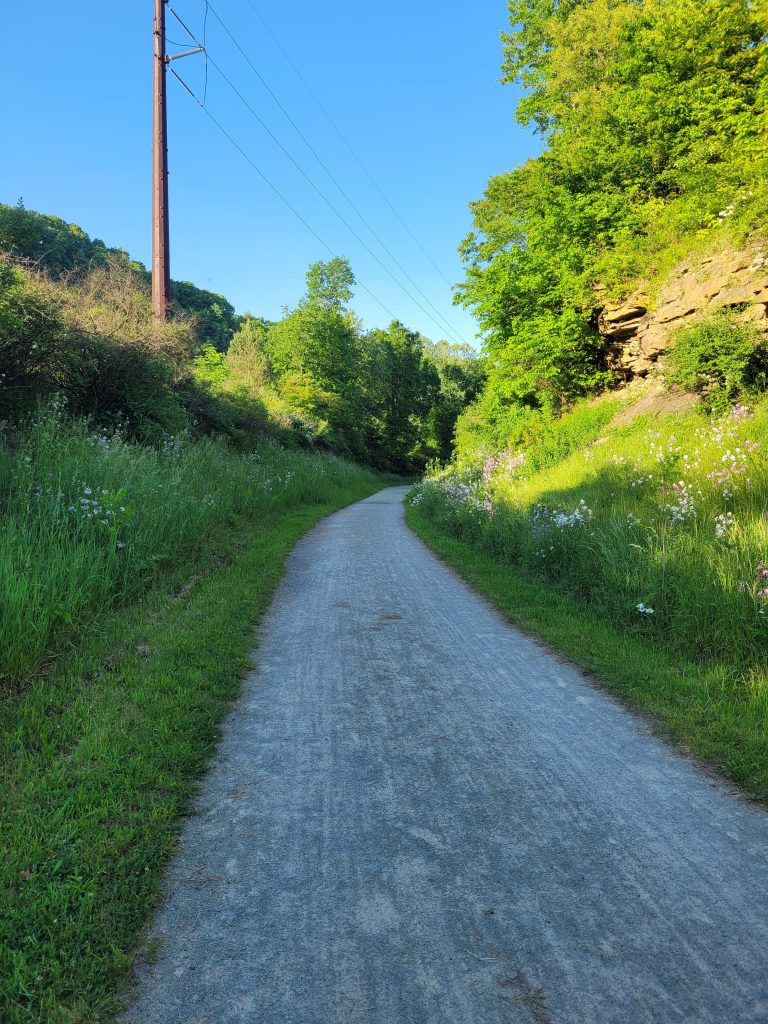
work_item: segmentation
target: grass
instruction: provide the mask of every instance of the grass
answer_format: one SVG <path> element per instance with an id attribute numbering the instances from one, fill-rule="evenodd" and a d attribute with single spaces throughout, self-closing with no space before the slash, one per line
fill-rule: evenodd
<path id="1" fill-rule="evenodd" d="M 329 495 L 375 478 L 363 468 L 333 456 L 286 451 L 270 443 L 245 456 L 220 441 L 177 435 L 154 447 L 128 442 L 121 433 L 94 429 L 87 421 L 68 418 L 56 403 L 42 407 L 32 421 L 0 447 L 0 639 L 2 654 L 0 685 L 18 687 L 36 674 L 48 659 L 76 640 L 80 630 L 104 609 L 128 603 L 175 560 L 204 552 L 223 524 L 266 516 L 301 505 L 326 500 Z"/>
<path id="2" fill-rule="evenodd" d="M 443 471 L 412 492 L 409 517 L 422 536 L 514 620 L 543 637 L 664 725 L 670 734 L 754 795 L 768 799 L 768 642 L 768 463 L 763 453 L 768 441 L 768 400 L 712 420 L 696 409 L 654 419 L 626 415 L 596 433 L 589 443 L 558 460 L 539 450 L 521 460 L 519 452 L 497 453 L 482 464 Z M 583 418 L 575 426 L 583 438 Z M 567 417 L 559 431 L 568 434 Z"/>
<path id="3" fill-rule="evenodd" d="M 407 522 L 420 538 L 511 621 L 533 635 L 542 638 L 630 706 L 652 717 L 661 730 L 686 753 L 693 753 L 740 786 L 745 793 L 760 800 L 768 801 L 768 696 L 762 687 L 751 689 L 738 676 L 720 664 L 703 665 L 648 644 L 577 601 L 517 572 L 487 553 L 451 535 L 423 509 L 411 504 L 406 507 Z"/>
<path id="4" fill-rule="evenodd" d="M 112 1019 L 133 961 L 133 952 L 158 897 L 163 868 L 174 851 L 183 816 L 217 740 L 219 723 L 236 695 L 253 646 L 253 626 L 268 606 L 285 558 L 297 539 L 322 516 L 381 487 L 382 478 L 340 460 L 268 450 L 238 469 L 235 452 L 223 455 L 233 483 L 217 513 L 201 509 L 202 538 L 185 522 L 165 526 L 142 515 L 137 497 L 125 543 L 136 545 L 132 572 L 115 571 L 104 584 L 73 591 L 84 596 L 71 620 L 48 631 L 47 643 L 31 648 L 37 668 L 29 674 L 30 659 L 13 662 L 24 667 L 23 684 L 5 685 L 0 706 L 0 849 L 0 1019 L 5 1024 L 88 1024 Z M 86 426 L 59 421 L 55 434 L 63 444 L 70 430 L 74 441 L 58 460 L 49 449 L 46 456 L 63 480 L 63 460 L 88 448 Z M 212 451 L 204 448 L 172 458 L 167 487 L 174 487 L 174 465 L 188 497 L 195 474 L 178 466 L 178 459 L 197 459 L 208 474 L 215 470 Z M 114 536 L 84 533 L 84 550 L 108 573 Z M 232 495 L 254 475 L 272 481 L 272 499 L 247 506 L 253 491 Z M 127 453 L 117 444 L 119 461 L 135 457 L 143 467 L 162 467 L 167 456 L 142 449 Z M 28 548 L 54 553 L 38 513 Z M 196 483 L 210 493 L 227 486 L 224 472 Z M 76 566 L 89 564 L 78 545 L 75 538 L 60 557 L 74 553 Z M 158 508 L 172 508 L 173 493 L 156 493 Z M 146 494 L 163 481 L 159 470 L 146 481 Z M 85 463 L 93 472 L 100 463 L 106 480 L 112 461 Z M 163 538 L 184 536 L 188 541 L 157 547 Z M 17 633 L 2 633 L 2 644 L 16 643 Z M 146 550 L 164 555 L 146 566 Z M 262 465 L 270 458 L 272 467 L 265 478 Z M 37 614 L 50 598 L 44 590 Z"/>

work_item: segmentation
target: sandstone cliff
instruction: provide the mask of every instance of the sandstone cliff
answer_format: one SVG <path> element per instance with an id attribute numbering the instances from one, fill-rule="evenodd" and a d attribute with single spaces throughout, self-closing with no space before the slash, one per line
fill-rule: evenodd
<path id="1" fill-rule="evenodd" d="M 703 257 L 697 261 L 687 261 L 677 266 L 652 304 L 644 293 L 638 292 L 621 304 L 606 304 L 599 313 L 598 328 L 607 342 L 609 365 L 626 379 L 645 376 L 668 348 L 675 331 L 700 316 L 725 308 L 735 309 L 740 315 L 768 333 L 768 248 L 752 246 L 740 252 L 729 250 Z"/>

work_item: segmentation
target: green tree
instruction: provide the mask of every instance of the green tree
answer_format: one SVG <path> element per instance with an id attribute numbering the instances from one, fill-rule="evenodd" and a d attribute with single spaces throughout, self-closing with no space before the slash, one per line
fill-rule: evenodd
<path id="1" fill-rule="evenodd" d="M 618 292 L 634 277 L 645 273 L 657 255 L 709 230 L 722 230 L 723 211 L 760 209 L 759 202 L 768 203 L 768 113 L 768 0 L 515 0 L 509 0 L 510 30 L 504 37 L 504 78 L 525 90 L 517 108 L 517 119 L 542 133 L 546 146 L 540 157 L 491 180 L 483 198 L 472 204 L 474 227 L 460 249 L 467 273 L 456 299 L 476 312 L 484 335 L 488 364 L 487 392 L 476 411 L 490 423 L 526 422 L 526 410 L 551 416 L 577 396 L 608 383 L 600 338 L 594 326 L 597 282 Z"/>
<path id="2" fill-rule="evenodd" d="M 400 472 L 407 472 L 424 463 L 429 456 L 427 444 L 429 414 L 439 394 L 440 382 L 436 369 L 424 356 L 423 339 L 418 333 L 410 331 L 400 322 L 394 320 L 387 330 L 375 329 L 367 333 L 362 340 L 366 373 L 365 393 L 368 416 L 368 446 L 381 466 Z"/>
<path id="3" fill-rule="evenodd" d="M 37 240 L 37 234 L 32 220 L 27 213 L 23 200 L 21 196 L 14 207 L 4 205 L 0 205 L 0 250 L 17 255 L 31 257 Z"/>
<path id="4" fill-rule="evenodd" d="M 340 257 L 327 262 L 319 261 L 311 265 L 306 273 L 307 291 L 305 302 L 309 305 L 337 312 L 344 311 L 353 294 L 352 289 L 356 281 L 348 260 Z"/>
<path id="5" fill-rule="evenodd" d="M 482 391 L 485 381 L 485 362 L 472 347 L 466 344 L 452 344 L 445 341 L 434 343 L 424 340 L 424 357 L 435 367 L 439 377 L 439 390 L 434 399 L 427 418 L 425 444 L 430 453 L 441 462 L 448 462 L 453 450 L 457 421 L 466 408 L 477 400 Z"/>
<path id="6" fill-rule="evenodd" d="M 241 325 L 234 335 L 225 355 L 225 363 L 233 383 L 253 393 L 261 393 L 272 381 L 273 376 L 267 353 L 269 322 L 246 314 Z"/>
<path id="7" fill-rule="evenodd" d="M 351 296 L 351 283 L 355 282 L 347 261 L 335 260 L 328 264 L 314 263 L 307 272 L 307 293 L 293 312 L 268 329 L 268 354 L 275 373 L 280 394 L 303 413 L 317 420 L 330 443 L 339 448 L 362 454 L 360 388 L 358 369 L 358 339 L 357 320 L 344 306 Z"/>
<path id="8" fill-rule="evenodd" d="M 221 352 L 226 351 L 240 322 L 231 303 L 223 296 L 200 288 L 189 282 L 181 282 L 173 281 L 171 291 L 173 301 L 180 311 L 190 316 L 197 342 L 200 346 L 211 345 Z"/>

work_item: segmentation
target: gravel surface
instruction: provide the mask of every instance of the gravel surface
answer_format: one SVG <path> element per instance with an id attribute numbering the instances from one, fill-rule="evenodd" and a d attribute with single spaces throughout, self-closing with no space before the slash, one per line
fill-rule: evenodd
<path id="1" fill-rule="evenodd" d="M 138 1000 L 123 1019 L 131 1024 L 545 1024 L 767 1024 L 768 1013 L 768 814 L 741 801 L 670 750 L 643 725 L 558 658 L 515 630 L 432 556 L 404 525 L 401 504 L 405 488 L 392 488 L 327 518 L 298 544 L 262 629 L 255 664 L 232 714 L 167 878 L 167 897 L 153 930 L 161 952 L 141 973 Z"/>

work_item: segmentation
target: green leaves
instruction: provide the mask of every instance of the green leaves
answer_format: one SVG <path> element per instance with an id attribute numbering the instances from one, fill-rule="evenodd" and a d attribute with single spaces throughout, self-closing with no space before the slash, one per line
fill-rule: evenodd
<path id="1" fill-rule="evenodd" d="M 308 305 L 338 312 L 344 310 L 351 297 L 355 279 L 349 261 L 345 258 L 336 257 L 327 262 L 318 261 L 310 266 L 306 274 L 307 294 L 305 301 Z"/>
<path id="2" fill-rule="evenodd" d="M 599 300 L 594 290 L 620 292 L 653 269 L 655 259 L 705 232 L 723 229 L 722 209 L 750 224 L 750 209 L 764 202 L 768 155 L 765 145 L 768 0 L 524 0 L 509 0 L 511 31 L 503 36 L 505 81 L 521 84 L 526 93 L 518 105 L 518 120 L 536 126 L 549 145 L 540 157 L 490 181 L 483 198 L 471 204 L 474 228 L 459 248 L 467 270 L 456 300 L 473 310 L 479 319 L 489 357 L 488 393 L 477 415 L 488 418 L 489 431 L 516 406 L 553 412 L 610 379 L 603 364 L 602 342 L 592 323 Z"/>
<path id="3" fill-rule="evenodd" d="M 739 397 L 765 390 L 768 385 L 768 350 L 764 341 L 751 326 L 740 321 L 733 314 L 721 313 L 708 320 L 703 320 L 679 331 L 667 360 L 665 375 L 668 381 L 688 390 L 701 394 L 706 407 L 717 412 L 725 412 Z"/>

